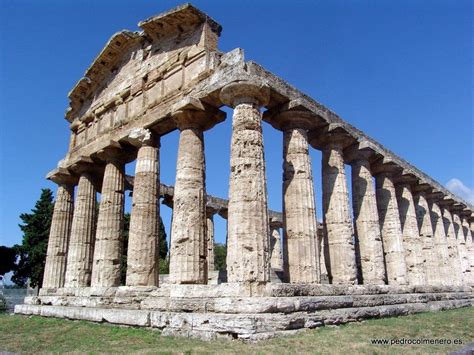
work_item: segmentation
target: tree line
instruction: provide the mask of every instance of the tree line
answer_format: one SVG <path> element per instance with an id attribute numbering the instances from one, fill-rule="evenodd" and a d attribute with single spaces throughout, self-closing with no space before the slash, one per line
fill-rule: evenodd
<path id="1" fill-rule="evenodd" d="M 54 208 L 53 193 L 50 189 L 46 188 L 41 190 L 41 194 L 30 213 L 22 213 L 19 217 L 22 222 L 19 226 L 23 234 L 22 243 L 12 247 L 0 246 L 0 277 L 3 277 L 7 272 L 13 271 L 12 281 L 19 286 L 25 286 L 29 278 L 31 287 L 41 287 L 44 271 L 50 227 Z M 160 274 L 165 274 L 169 273 L 169 263 L 167 237 L 163 222 L 160 216 L 159 235 L 159 269 Z M 123 250 L 121 264 L 121 278 L 122 284 L 125 284 L 128 239 L 130 222 L 130 214 L 125 212 L 124 219 L 124 225 L 122 238 L 123 246 Z M 217 270 L 225 270 L 226 249 L 225 245 L 216 243 L 215 248 L 215 265 Z"/>

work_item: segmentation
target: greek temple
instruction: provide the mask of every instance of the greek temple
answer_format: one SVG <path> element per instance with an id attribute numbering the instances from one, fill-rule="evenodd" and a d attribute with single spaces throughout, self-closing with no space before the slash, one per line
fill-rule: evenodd
<path id="1" fill-rule="evenodd" d="M 70 144 L 66 155 L 46 177 L 57 184 L 57 190 L 42 288 L 15 308 L 15 313 L 85 320 L 158 329 L 164 334 L 213 339 L 221 337 L 257 340 L 326 325 L 365 319 L 471 306 L 473 301 L 474 269 L 474 207 L 310 97 L 256 63 L 245 60 L 242 48 L 223 53 L 217 48 L 222 26 L 189 3 L 138 23 L 141 31 L 122 31 L 113 35 L 69 94 L 70 104 L 65 115 L 70 127 Z M 206 194 L 204 133 L 227 119 L 232 120 L 228 200 Z M 282 211 L 272 211 L 268 208 L 262 120 L 282 132 Z M 175 186 L 160 184 L 160 146 L 161 138 L 177 129 L 179 133 Z M 159 276 L 158 231 L 161 202 L 173 208 L 169 254 L 170 274 L 165 278 Z M 227 220 L 227 270 L 222 274 L 214 270 L 214 217 L 217 213 Z M 131 191 L 132 197 L 125 284 L 121 284 L 121 267 L 125 196 Z M 316 197 L 321 192 L 323 222 L 316 219 Z M 309 153 L 313 148 L 322 152 L 322 162 L 312 161 Z M 125 175 L 125 165 L 135 161 L 135 176 Z M 321 164 L 322 176 L 312 176 L 312 164 Z M 223 106 L 233 109 L 232 117 L 226 117 Z M 349 177 L 344 167 L 351 167 Z"/>

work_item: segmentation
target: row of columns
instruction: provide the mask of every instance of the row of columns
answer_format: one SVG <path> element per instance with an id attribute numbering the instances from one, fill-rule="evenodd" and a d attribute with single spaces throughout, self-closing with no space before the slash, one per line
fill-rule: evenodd
<path id="1" fill-rule="evenodd" d="M 283 268 L 287 283 L 319 283 L 326 272 L 332 284 L 394 284 L 403 285 L 472 283 L 473 257 L 471 228 L 465 215 L 453 207 L 453 201 L 444 200 L 425 186 L 419 185 L 407 175 L 403 175 L 392 165 L 373 161 L 373 151 L 356 146 L 341 130 L 310 132 L 312 117 L 306 112 L 291 110 L 282 111 L 273 117 L 283 134 L 283 244 L 280 251 L 276 227 L 272 227 L 268 214 L 261 108 L 267 104 L 270 96 L 269 89 L 246 82 L 235 82 L 221 89 L 221 102 L 233 108 L 228 211 L 227 268 L 228 282 L 270 282 L 270 267 Z M 82 165 L 75 170 L 79 176 L 76 203 L 73 203 L 73 183 L 64 176 L 57 175 L 58 189 L 51 230 L 43 287 L 109 287 L 119 285 L 125 183 L 123 151 L 116 147 L 100 151 L 99 156 L 105 163 L 97 222 L 95 227 L 97 182 L 91 169 Z M 206 284 L 212 263 L 207 256 L 213 249 L 213 219 L 206 207 L 205 165 L 203 132 L 223 118 L 222 112 L 206 109 L 200 101 L 189 99 L 174 107 L 172 116 L 180 132 L 172 219 L 170 254 L 170 283 Z M 159 209 L 159 140 L 147 130 L 131 131 L 129 142 L 138 148 L 129 237 L 126 284 L 132 286 L 158 285 L 157 257 Z M 309 143 L 322 149 L 322 192 L 324 224 L 323 242 L 318 238 L 314 186 L 309 149 Z M 346 162 L 352 165 L 352 214 L 345 170 Z"/>

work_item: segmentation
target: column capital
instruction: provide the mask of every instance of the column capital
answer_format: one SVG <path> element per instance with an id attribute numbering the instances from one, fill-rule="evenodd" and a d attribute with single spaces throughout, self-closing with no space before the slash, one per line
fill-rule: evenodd
<path id="1" fill-rule="evenodd" d="M 398 187 L 402 187 L 406 186 L 410 187 L 411 190 L 413 190 L 413 186 L 420 180 L 417 177 L 411 174 L 405 174 L 402 172 L 401 174 L 394 177 L 394 184 Z"/>
<path id="2" fill-rule="evenodd" d="M 136 147 L 147 146 L 160 147 L 160 137 L 154 133 L 150 129 L 142 128 L 135 128 L 130 131 L 128 135 L 125 139 L 125 141 Z"/>
<path id="3" fill-rule="evenodd" d="M 421 182 L 418 182 L 420 183 L 414 185 L 412 188 L 413 193 L 425 196 L 425 195 L 430 193 L 433 189 L 432 188 L 429 184 Z"/>
<path id="4" fill-rule="evenodd" d="M 347 147 L 344 151 L 344 158 L 346 162 L 352 165 L 359 165 L 363 163 L 368 163 L 375 153 L 369 148 L 361 148 L 359 143 Z"/>
<path id="5" fill-rule="evenodd" d="M 203 131 L 210 129 L 218 123 L 223 121 L 227 115 L 222 111 L 204 104 L 200 100 L 193 97 L 187 97 L 172 106 L 171 115 L 179 130 L 188 129 L 196 129 Z"/>
<path id="6" fill-rule="evenodd" d="M 438 202 L 439 206 L 443 207 L 445 209 L 451 210 L 453 205 L 454 205 L 455 201 L 451 198 L 447 196 L 445 196 L 439 201 Z"/>
<path id="7" fill-rule="evenodd" d="M 102 161 L 106 163 L 118 163 L 123 164 L 131 161 L 135 159 L 136 152 L 132 152 L 132 149 L 127 149 L 118 142 L 114 141 L 110 141 L 107 146 L 101 149 L 95 153 L 95 157 Z"/>
<path id="8" fill-rule="evenodd" d="M 59 167 L 49 172 L 46 177 L 49 180 L 54 182 L 59 185 L 77 185 L 78 180 L 78 176 L 77 176 L 73 174 L 67 169 Z"/>
<path id="9" fill-rule="evenodd" d="M 308 141 L 313 148 L 319 149 L 323 149 L 338 148 L 343 149 L 349 146 L 354 143 L 355 139 L 343 128 L 341 124 L 337 123 L 332 123 L 328 125 L 308 132 Z"/>
<path id="10" fill-rule="evenodd" d="M 427 193 L 425 196 L 428 202 L 431 203 L 437 203 L 441 200 L 443 199 L 444 195 L 442 192 L 433 190 L 431 193 Z"/>
<path id="11" fill-rule="evenodd" d="M 466 206 L 464 204 L 455 202 L 452 207 L 451 211 L 459 216 L 461 216 L 463 211 Z"/>
<path id="12" fill-rule="evenodd" d="M 371 170 L 372 172 L 375 176 L 382 175 L 394 178 L 393 177 L 400 173 L 401 168 L 398 166 L 390 162 L 376 161 L 377 162 L 371 164 Z"/>
<path id="13" fill-rule="evenodd" d="M 322 118 L 302 105 L 301 99 L 295 99 L 266 111 L 263 115 L 263 119 L 271 124 L 276 129 L 284 131 L 290 129 L 302 129 L 307 130 L 316 129 L 328 123 Z"/>
<path id="14" fill-rule="evenodd" d="M 268 86 L 257 84 L 247 81 L 238 81 L 229 84 L 222 88 L 220 94 L 220 99 L 224 104 L 233 108 L 242 103 L 251 103 L 256 105 L 260 107 L 266 106 L 269 102 L 270 98 L 270 90 Z"/>

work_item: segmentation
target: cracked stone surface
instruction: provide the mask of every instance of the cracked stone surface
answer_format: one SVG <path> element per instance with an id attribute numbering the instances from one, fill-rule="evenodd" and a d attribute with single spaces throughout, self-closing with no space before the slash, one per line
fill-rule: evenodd
<path id="1" fill-rule="evenodd" d="M 159 211 L 159 143 L 152 140 L 151 135 L 143 135 L 138 152 L 135 173 L 134 189 L 132 201 L 132 205 L 128 246 L 127 267 L 126 282 L 127 286 L 149 286 L 158 285 L 158 262 L 157 258 Z"/>
<path id="2" fill-rule="evenodd" d="M 465 244 L 468 256 L 467 261 L 468 267 L 466 268 L 467 276 L 467 280 L 468 284 L 474 284 L 474 244 L 473 239 L 472 232 L 470 228 L 470 224 L 465 216 L 462 220 L 462 224 L 465 241 Z"/>
<path id="3" fill-rule="evenodd" d="M 320 282 L 319 257 L 317 246 L 317 231 L 315 199 L 311 163 L 309 155 L 307 135 L 306 130 L 297 128 L 286 128 L 283 135 L 283 219 L 285 235 L 284 239 L 285 251 L 285 263 L 286 281 L 293 283 L 316 283 Z"/>
<path id="4" fill-rule="evenodd" d="M 346 177 L 343 157 L 342 146 L 336 142 L 327 144 L 323 149 L 322 156 L 323 209 L 324 213 L 324 226 L 325 230 L 324 239 L 324 249 L 326 266 L 329 277 L 333 284 L 353 284 L 357 283 L 357 273 L 355 257 L 355 251 L 352 233 L 352 226 Z"/>
<path id="5" fill-rule="evenodd" d="M 403 242 L 405 254 L 405 259 L 407 271 L 407 279 L 409 285 L 422 285 L 426 282 L 424 270 L 424 264 L 422 238 L 420 237 L 419 233 L 414 200 L 410 185 L 407 183 L 397 185 L 397 199 L 400 215 L 400 220 L 403 238 Z"/>
<path id="6" fill-rule="evenodd" d="M 386 270 L 388 283 L 402 285 L 407 284 L 407 276 L 403 243 L 403 239 L 400 221 L 400 216 L 397 202 L 395 189 L 391 173 L 384 173 L 376 174 L 376 191 L 377 203 L 380 221 L 381 232 L 385 257 Z"/>
<path id="7" fill-rule="evenodd" d="M 125 171 L 124 164 L 118 160 L 114 160 L 107 163 L 105 169 L 102 187 L 97 226 L 92 271 L 92 275 L 91 286 L 118 286 L 120 283 L 120 266 L 122 254 L 122 243 L 123 221 L 125 197 Z"/>
<path id="8" fill-rule="evenodd" d="M 206 220 L 207 250 L 206 261 L 207 259 L 207 270 L 209 276 L 209 273 L 215 270 L 215 263 L 214 258 L 215 260 L 214 245 L 214 220 L 212 215 L 208 216 L 207 216 Z"/>
<path id="9" fill-rule="evenodd" d="M 180 132 L 176 173 L 176 181 L 174 191 L 173 214 L 171 232 L 170 261 L 170 281 L 174 283 L 207 283 L 207 260 L 206 208 L 204 138 L 202 130 L 198 127 L 194 126 L 191 112 L 186 112 L 177 119 Z"/>
<path id="10" fill-rule="evenodd" d="M 437 270 L 437 266 L 436 253 L 434 247 L 433 229 L 430 214 L 428 203 L 424 192 L 420 191 L 415 196 L 415 208 L 420 236 L 422 240 L 422 249 L 424 260 L 423 264 L 425 276 L 427 283 L 431 285 L 440 284 L 439 277 Z"/>
<path id="11" fill-rule="evenodd" d="M 463 282 L 462 277 L 462 273 L 461 260 L 459 256 L 458 245 L 457 241 L 456 236 L 452 214 L 447 208 L 443 208 L 443 220 L 446 233 L 447 240 L 448 254 L 448 259 L 450 268 L 450 272 L 452 284 L 457 285 L 462 285 Z"/>
<path id="12" fill-rule="evenodd" d="M 437 257 L 437 270 L 441 284 L 450 284 L 452 280 L 451 271 L 449 267 L 449 259 L 447 242 L 441 210 L 437 202 L 435 201 L 429 201 L 431 220 L 432 220 L 434 240 L 434 245 Z"/>
<path id="13" fill-rule="evenodd" d="M 359 247 L 360 259 L 362 279 L 364 284 L 384 284 L 386 280 L 385 274 L 384 257 L 375 192 L 373 180 L 370 170 L 369 162 L 365 159 L 357 159 L 351 163 L 352 167 L 352 193 L 355 234 Z"/>
<path id="14" fill-rule="evenodd" d="M 74 213 L 72 223 L 67 262 L 65 282 L 65 287 L 82 287 L 89 286 L 91 281 L 92 262 L 94 249 L 96 222 L 96 189 L 93 182 L 93 176 L 89 173 L 82 173 L 79 179 L 76 199 Z"/>
<path id="15" fill-rule="evenodd" d="M 267 205 L 267 193 L 262 130 L 261 123 L 262 117 L 260 109 L 268 93 L 247 83 L 238 83 L 222 89 L 221 96 L 225 102 L 234 108 L 232 127 L 230 167 L 228 217 L 228 239 L 227 272 L 229 282 L 268 282 L 270 278 L 269 247 L 269 225 Z"/>
<path id="16" fill-rule="evenodd" d="M 283 260 L 281 244 L 281 234 L 280 236 L 279 228 L 274 226 L 270 225 L 271 232 L 270 233 L 270 251 L 271 255 L 270 264 L 272 269 L 283 270 Z"/>
<path id="17" fill-rule="evenodd" d="M 64 287 L 66 268 L 67 254 L 74 209 L 74 186 L 70 184 L 59 184 L 57 190 L 50 230 L 44 275 L 42 287 L 49 288 Z"/>

